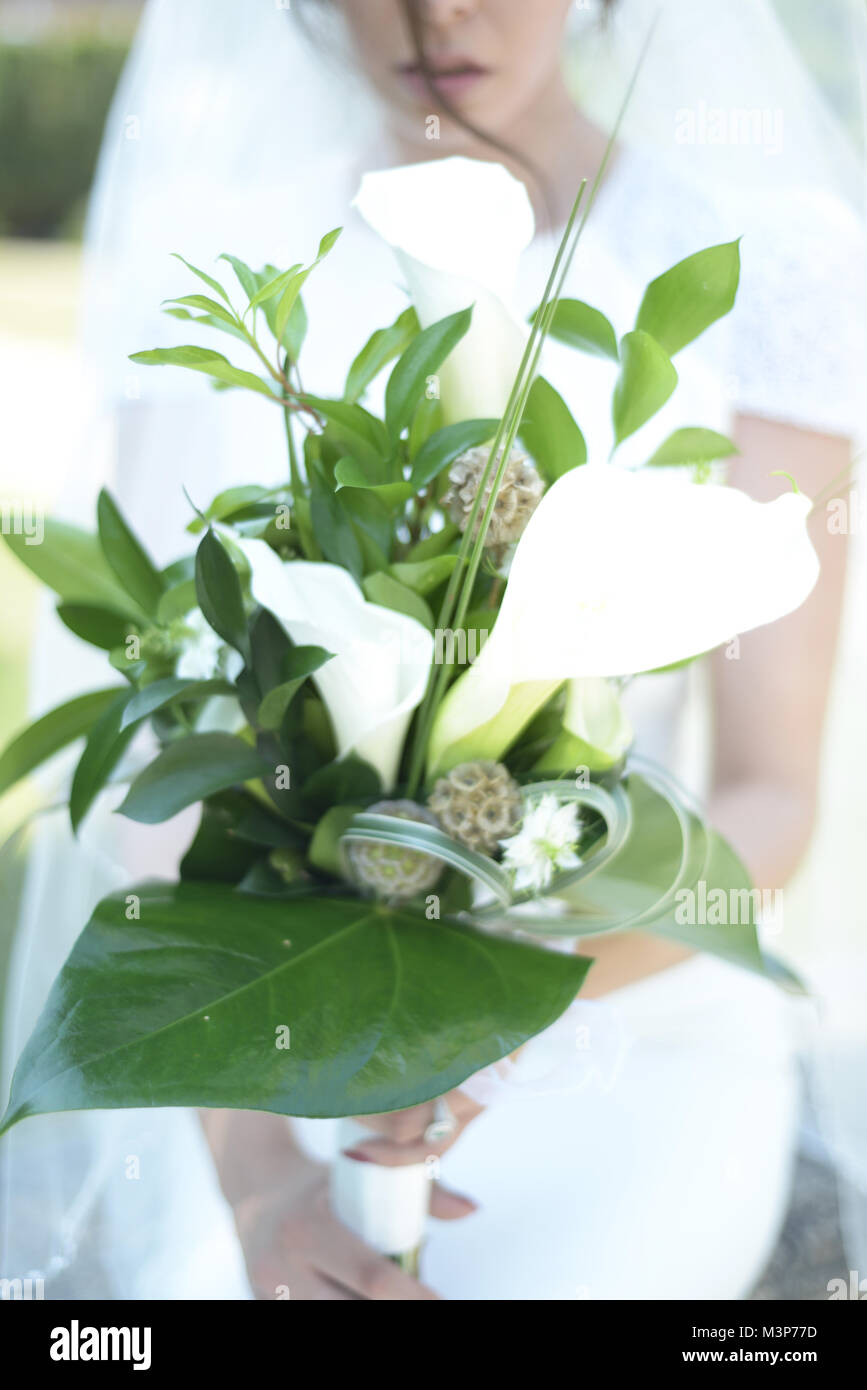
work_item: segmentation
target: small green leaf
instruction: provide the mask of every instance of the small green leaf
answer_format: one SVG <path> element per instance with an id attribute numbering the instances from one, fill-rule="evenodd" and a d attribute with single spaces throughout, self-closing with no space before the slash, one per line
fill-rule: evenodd
<path id="1" fill-rule="evenodd" d="M 472 306 L 443 319 L 420 332 L 404 351 L 392 371 L 387 384 L 385 396 L 386 423 L 392 441 L 396 441 L 409 424 L 417 404 L 424 394 L 428 378 L 435 373 L 469 329 L 472 317 Z"/>
<path id="2" fill-rule="evenodd" d="M 313 529 L 317 540 L 326 559 L 347 569 L 359 581 L 364 569 L 360 544 L 351 520 L 343 505 L 341 497 L 318 488 L 312 495 L 310 504 Z"/>
<path id="3" fill-rule="evenodd" d="M 225 303 L 229 303 L 228 297 L 224 288 L 217 280 L 205 272 L 194 266 L 178 253 L 172 253 L 173 256 L 180 261 L 194 274 L 212 289 Z"/>
<path id="4" fill-rule="evenodd" d="M 612 325 L 603 313 L 582 301 L 571 299 L 561 299 L 556 307 L 549 331 L 551 337 L 578 350 L 615 361 L 619 361 L 619 353 L 616 333 Z"/>
<path id="5" fill-rule="evenodd" d="M 550 485 L 565 473 L 587 462 L 587 449 L 584 437 L 563 399 L 544 377 L 536 377 L 529 393 L 525 416 L 520 427 L 522 441 L 534 459 L 541 474 Z"/>
<path id="6" fill-rule="evenodd" d="M 0 795 L 6 791 L 29 773 L 74 741 L 88 734 L 107 709 L 122 695 L 128 696 L 128 690 L 117 686 L 82 695 L 57 707 L 30 724 L 8 743 L 0 756 Z"/>
<path id="7" fill-rule="evenodd" d="M 401 583 L 420 595 L 424 596 L 433 591 L 449 577 L 457 562 L 458 557 L 453 554 L 444 554 L 414 563 L 397 563 L 390 566 L 387 572 Z"/>
<path id="8" fill-rule="evenodd" d="M 357 756 L 351 754 L 328 764 L 312 774 L 304 784 L 302 795 L 304 803 L 312 815 L 321 816 L 333 805 L 354 802 L 365 803 L 373 800 L 382 793 L 381 781 L 378 774 L 372 766 Z"/>
<path id="9" fill-rule="evenodd" d="M 76 636 L 96 647 L 109 651 L 123 644 L 130 632 L 130 620 L 109 609 L 93 605 L 61 603 L 56 610 L 61 620 Z"/>
<path id="10" fill-rule="evenodd" d="M 697 465 L 736 455 L 739 451 L 736 445 L 725 436 L 714 431 L 697 427 L 680 429 L 671 434 L 648 461 L 648 466 Z"/>
<path id="11" fill-rule="evenodd" d="M 111 495 L 103 488 L 99 494 L 97 510 L 100 543 L 107 562 L 123 587 L 137 605 L 150 615 L 155 615 L 165 587 L 163 578 L 125 520 Z"/>
<path id="12" fill-rule="evenodd" d="M 300 399 L 328 421 L 330 435 L 349 453 L 368 467 L 375 470 L 391 456 L 391 446 L 383 423 L 359 405 L 305 394 Z"/>
<path id="13" fill-rule="evenodd" d="M 366 467 L 354 458 L 346 457 L 336 463 L 334 474 L 338 492 L 344 487 L 357 488 L 375 493 L 389 509 L 398 507 L 413 495 L 413 488 L 406 482 L 387 481 L 385 465 L 374 470 Z"/>
<path id="14" fill-rule="evenodd" d="M 678 375 L 667 354 L 649 334 L 643 331 L 634 331 L 625 335 L 621 342 L 621 370 L 613 395 L 613 415 L 616 443 L 620 443 L 650 419 L 670 398 L 678 382 Z"/>
<path id="15" fill-rule="evenodd" d="M 207 733 L 191 735 L 169 744 L 139 775 L 132 784 L 118 812 L 137 822 L 153 824 L 167 820 L 188 806 L 216 793 L 250 780 L 268 775 L 268 770 L 255 750 L 240 739 L 224 733 Z"/>
<path id="16" fill-rule="evenodd" d="M 413 618 L 429 630 L 433 632 L 434 624 L 433 616 L 429 605 L 418 594 L 386 573 L 380 572 L 366 576 L 362 581 L 362 587 L 368 601 L 397 612 L 403 613 Z"/>
<path id="17" fill-rule="evenodd" d="M 93 726 L 74 774 L 70 794 L 69 806 L 72 829 L 76 832 L 96 797 L 103 788 L 120 760 L 136 731 L 137 725 L 121 729 L 122 716 L 129 698 L 129 692 L 124 692 L 115 699 Z"/>
<path id="18" fill-rule="evenodd" d="M 218 679 L 204 680 L 187 679 L 179 677 L 167 677 L 153 682 L 134 694 L 129 700 L 120 721 L 121 730 L 150 716 L 178 699 L 184 702 L 198 701 L 221 695 L 238 695 L 235 687 L 227 681 Z"/>
<path id="19" fill-rule="evenodd" d="M 250 372 L 236 368 L 220 353 L 193 345 L 186 345 L 178 347 L 160 348 L 138 352 L 130 355 L 130 360 L 143 365 L 174 365 L 203 373 L 228 386 L 234 386 L 252 390 L 273 400 L 279 399 L 264 380 Z"/>
<path id="20" fill-rule="evenodd" d="M 224 260 L 231 265 L 242 288 L 249 300 L 256 292 L 258 287 L 256 275 L 243 260 L 228 253 L 222 253 L 217 259 Z"/>
<path id="21" fill-rule="evenodd" d="M 386 328 L 378 330 L 372 335 L 350 366 L 344 390 L 344 399 L 348 402 L 357 402 L 371 383 L 387 365 L 402 353 L 420 330 L 417 313 L 413 306 L 402 312 L 393 324 Z"/>
<path id="22" fill-rule="evenodd" d="M 209 530 L 202 539 L 197 550 L 195 580 L 198 603 L 207 622 L 222 639 L 233 647 L 248 661 L 250 652 L 249 637 L 240 580 L 228 553 L 213 531 Z"/>
<path id="23" fill-rule="evenodd" d="M 259 705 L 258 722 L 261 728 L 271 731 L 278 730 L 295 695 L 310 675 L 332 659 L 332 654 L 317 646 L 299 646 L 290 648 L 284 659 L 283 666 L 284 681 L 269 691 Z"/>
<path id="24" fill-rule="evenodd" d="M 650 334 L 670 356 L 674 355 L 732 309 L 738 288 L 740 269 L 739 240 L 703 250 L 683 260 L 648 285 L 636 320 L 636 328 Z"/>
<path id="25" fill-rule="evenodd" d="M 217 320 L 222 325 L 226 325 L 235 329 L 239 328 L 237 318 L 233 312 L 209 297 L 201 295 L 190 295 L 171 299 L 165 302 L 170 305 L 203 311 L 211 318 Z"/>
<path id="26" fill-rule="evenodd" d="M 337 228 L 325 235 L 320 243 L 316 259 L 309 265 L 291 276 L 282 291 L 275 315 L 274 331 L 278 341 L 282 343 L 292 312 L 304 283 L 315 268 L 328 254 L 333 247 L 341 233 L 342 228 Z"/>
<path id="27" fill-rule="evenodd" d="M 157 619 L 160 624 L 165 626 L 180 618 L 184 617 L 197 607 L 197 593 L 194 579 L 187 579 L 168 588 L 161 598 L 157 614 Z"/>
<path id="28" fill-rule="evenodd" d="M 465 451 L 493 441 L 499 424 L 497 419 L 485 418 L 457 422 L 439 429 L 428 437 L 414 457 L 410 475 L 410 482 L 414 491 L 419 491 L 436 478 Z"/>
<path id="29" fill-rule="evenodd" d="M 351 806 L 341 805 L 330 808 L 317 823 L 308 851 L 308 859 L 315 868 L 338 879 L 348 877 L 344 846 L 340 843 L 342 835 L 350 826 L 356 814 L 363 809 L 359 806 Z"/>

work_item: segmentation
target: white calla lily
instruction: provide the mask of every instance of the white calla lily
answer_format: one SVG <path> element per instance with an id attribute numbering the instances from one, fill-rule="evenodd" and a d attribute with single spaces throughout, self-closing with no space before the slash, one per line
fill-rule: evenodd
<path id="1" fill-rule="evenodd" d="M 424 695 L 433 653 L 433 637 L 419 622 L 408 616 L 366 601 L 350 573 L 333 564 L 292 561 L 284 563 L 264 541 L 246 540 L 233 536 L 232 540 L 250 564 L 252 596 L 278 619 L 296 645 L 319 645 L 334 655 L 312 676 L 331 717 L 340 757 L 353 752 L 377 769 L 385 791 L 394 786 L 403 743 L 411 716 Z"/>
<path id="2" fill-rule="evenodd" d="M 527 722 L 528 690 L 536 709 L 565 679 L 614 677 L 648 671 L 699 655 L 742 633 L 777 619 L 799 607 L 815 585 L 820 566 L 805 529 L 811 500 L 791 491 L 769 503 L 759 503 L 733 487 L 695 483 L 675 474 L 627 471 L 608 465 L 589 465 L 570 470 L 550 488 L 530 520 L 516 550 L 504 599 L 494 629 L 473 666 L 451 688 L 437 713 L 429 746 L 429 770 L 436 772 L 474 754 L 474 741 L 480 736 L 486 757 L 498 757 Z"/>
<path id="3" fill-rule="evenodd" d="M 365 174 L 354 204 L 368 223 L 394 250 L 423 328 L 473 304 L 472 326 L 440 370 L 440 394 L 445 424 L 472 418 L 499 418 L 504 412 L 526 344 L 528 330 L 509 309 L 520 257 L 534 235 L 534 215 L 525 187 L 499 164 L 456 157 Z"/>
<path id="4" fill-rule="evenodd" d="M 570 680 L 562 720 L 563 730 L 535 767 L 537 773 L 559 773 L 565 768 L 585 767 L 591 772 L 606 771 L 619 762 L 628 750 L 633 740 L 633 731 L 613 682 L 598 676 Z"/>

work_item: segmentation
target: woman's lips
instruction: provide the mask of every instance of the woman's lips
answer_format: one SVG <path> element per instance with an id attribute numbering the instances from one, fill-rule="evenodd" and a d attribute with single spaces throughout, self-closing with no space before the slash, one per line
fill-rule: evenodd
<path id="1" fill-rule="evenodd" d="M 434 91 L 451 100 L 465 95 L 489 74 L 489 70 L 469 60 L 456 59 L 442 64 L 430 64 L 430 85 L 418 64 L 405 64 L 398 68 L 398 75 L 413 94 L 418 97 L 430 97 L 432 85 Z"/>

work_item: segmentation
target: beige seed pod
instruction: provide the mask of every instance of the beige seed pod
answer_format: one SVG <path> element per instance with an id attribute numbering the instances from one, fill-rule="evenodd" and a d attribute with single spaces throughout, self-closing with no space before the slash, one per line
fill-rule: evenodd
<path id="1" fill-rule="evenodd" d="M 522 806 L 520 788 L 503 765 L 492 761 L 473 761 L 459 765 L 437 781 L 427 803 L 438 819 L 446 833 L 468 848 L 490 855 L 497 851 L 500 840 L 515 834 L 521 819 Z"/>
<path id="2" fill-rule="evenodd" d="M 386 901 L 400 901 L 428 891 L 436 885 L 444 868 L 443 862 L 421 851 L 373 841 L 353 840 L 346 843 L 346 855 L 351 872 L 357 883 Z M 436 817 L 424 807 L 410 800 L 380 801 L 368 808 L 369 813 L 418 822 L 440 828 Z"/>
<path id="3" fill-rule="evenodd" d="M 502 553 L 506 547 L 519 539 L 544 492 L 544 484 L 535 466 L 525 453 L 513 448 L 500 486 L 485 541 L 485 548 Z M 472 508 L 478 493 L 490 450 L 483 446 L 468 450 L 455 460 L 449 472 L 449 488 L 443 498 L 443 505 L 456 525 L 463 531 L 467 529 Z M 490 495 L 495 470 L 492 469 L 475 529 L 475 534 Z"/>

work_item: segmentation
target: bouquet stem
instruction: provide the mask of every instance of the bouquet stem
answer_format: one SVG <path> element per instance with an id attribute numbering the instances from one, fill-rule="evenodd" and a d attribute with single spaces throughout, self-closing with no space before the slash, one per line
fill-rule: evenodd
<path id="1" fill-rule="evenodd" d="M 372 1248 L 391 1258 L 409 1273 L 417 1276 L 430 1199 L 430 1170 L 426 1163 L 390 1167 L 370 1162 L 363 1162 L 347 1157 L 344 1151 L 370 1136 L 371 1132 L 350 1119 L 340 1120 L 338 1140 L 340 1149 L 332 1164 L 331 1199 L 333 1208 L 339 1219 Z"/>

